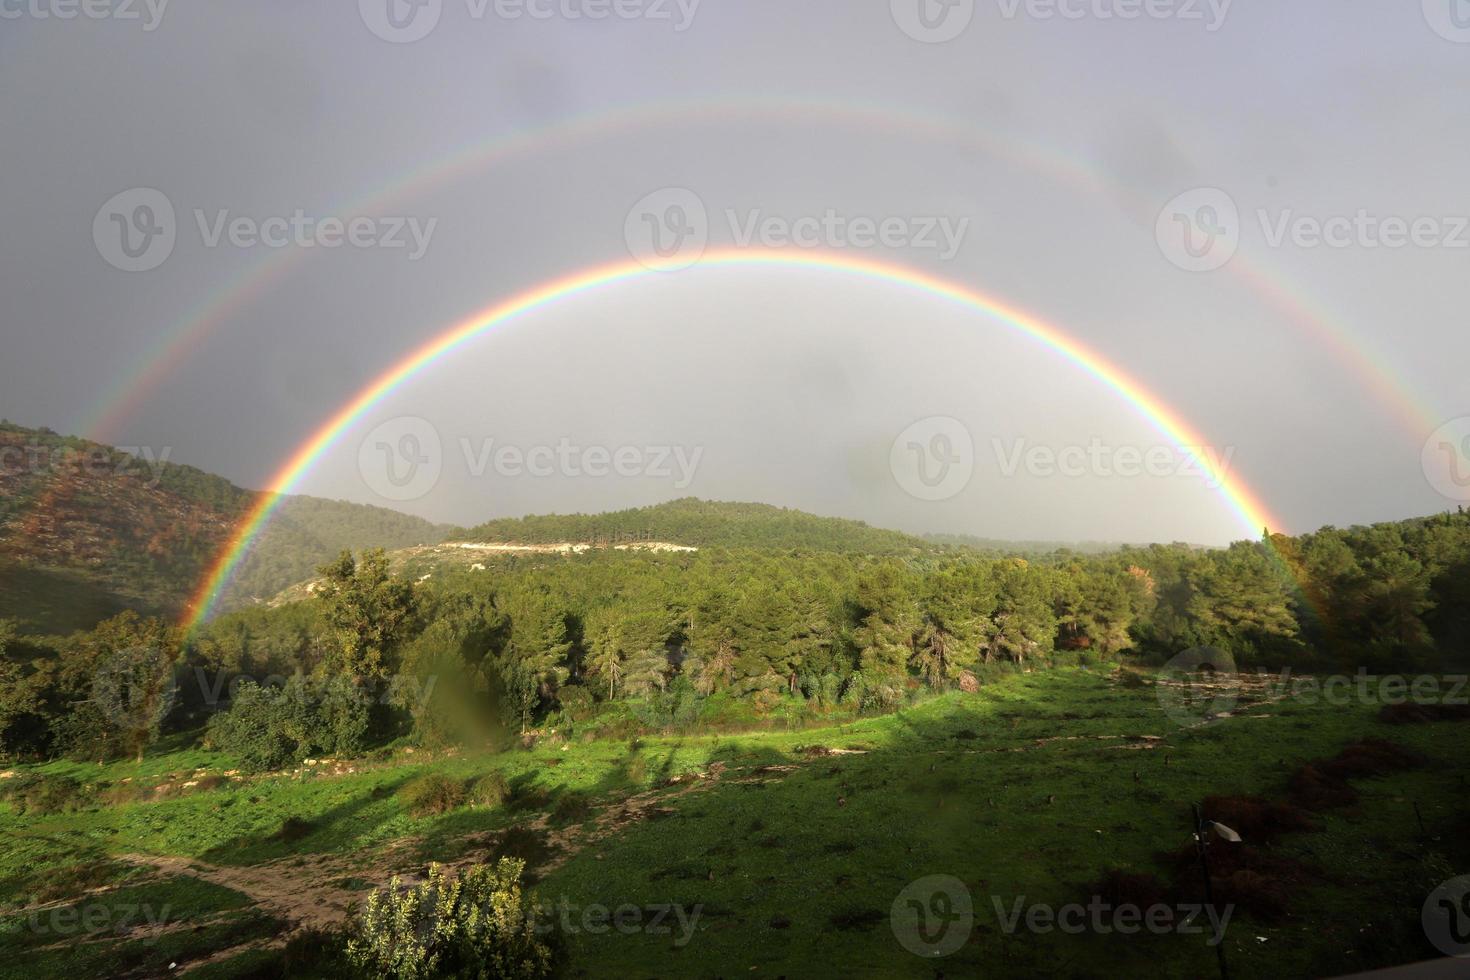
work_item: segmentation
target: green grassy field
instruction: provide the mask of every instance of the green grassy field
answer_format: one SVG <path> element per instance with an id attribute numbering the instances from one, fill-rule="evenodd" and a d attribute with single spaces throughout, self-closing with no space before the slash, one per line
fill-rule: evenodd
<path id="1" fill-rule="evenodd" d="M 971 976 L 1215 975 L 1216 953 L 1201 934 L 1130 935 L 1006 930 L 1003 921 L 1017 905 L 1087 903 L 1108 871 L 1123 869 L 1174 881 L 1178 871 L 1161 856 L 1190 846 L 1190 803 L 1215 794 L 1285 798 L 1292 772 L 1365 736 L 1392 740 L 1423 755 L 1420 766 L 1352 782 L 1358 802 L 1312 815 L 1319 827 L 1246 843 L 1294 870 L 1270 889 L 1285 911 L 1276 917 L 1236 910 L 1223 943 L 1234 976 L 1330 975 L 1435 956 L 1419 926 L 1420 906 L 1437 883 L 1469 869 L 1464 723 L 1387 725 L 1375 706 L 1244 699 L 1235 716 L 1188 729 L 1168 719 L 1155 688 L 1128 686 L 1103 671 L 1060 670 L 1016 676 L 972 694 L 951 693 L 894 715 L 821 730 L 561 744 L 546 737 L 533 750 L 494 755 L 404 753 L 375 759 L 323 762 L 286 775 L 208 780 L 231 769 L 230 759 L 200 750 L 160 750 L 139 764 L 55 763 L 13 771 L 72 777 L 88 785 L 93 808 L 41 816 L 0 807 L 0 974 L 33 978 L 174 973 L 205 977 L 273 975 L 272 939 L 291 922 L 330 923 L 393 873 L 510 854 L 527 858 L 538 898 L 565 932 L 569 975 L 590 977 Z M 935 874 L 959 879 L 975 908 L 963 946 L 943 957 L 916 956 L 896 938 L 890 913 L 906 886 Z M 492 771 L 503 772 L 512 793 L 504 804 L 414 817 L 397 791 L 426 772 L 467 781 Z"/>

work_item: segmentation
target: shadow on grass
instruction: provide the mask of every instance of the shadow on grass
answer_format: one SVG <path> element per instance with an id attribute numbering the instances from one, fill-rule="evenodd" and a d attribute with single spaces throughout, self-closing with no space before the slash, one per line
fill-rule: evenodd
<path id="1" fill-rule="evenodd" d="M 288 816 L 275 829 L 238 837 L 208 850 L 199 856 L 202 860 L 219 865 L 250 865 L 304 853 L 321 853 L 345 849 L 356 841 L 371 836 L 379 827 L 401 815 L 401 810 L 395 805 L 385 804 L 384 797 L 391 796 L 412 777 L 405 774 L 349 801 L 333 807 L 317 815 Z M 374 807 L 381 811 L 374 819 L 368 819 L 365 814 Z"/>

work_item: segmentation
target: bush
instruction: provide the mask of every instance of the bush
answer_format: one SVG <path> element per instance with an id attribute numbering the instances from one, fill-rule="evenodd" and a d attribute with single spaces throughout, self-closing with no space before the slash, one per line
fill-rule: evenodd
<path id="1" fill-rule="evenodd" d="M 433 816 L 448 812 L 458 807 L 464 802 L 465 791 L 460 782 L 438 774 L 429 774 L 417 778 L 405 784 L 399 793 L 400 799 L 415 817 Z"/>
<path id="2" fill-rule="evenodd" d="M 593 693 L 582 685 L 569 685 L 561 688 L 557 694 L 561 712 L 566 720 L 573 723 L 588 720 L 597 712 Z"/>
<path id="3" fill-rule="evenodd" d="M 495 807 L 502 805 L 510 793 L 508 782 L 501 772 L 493 772 L 478 778 L 471 783 L 468 793 L 468 801 L 472 806 Z"/>
<path id="4" fill-rule="evenodd" d="M 249 680 L 241 682 L 228 710 L 211 717 L 206 734 L 206 744 L 236 757 L 242 768 L 253 771 L 274 770 L 315 755 L 351 755 L 360 752 L 365 745 L 369 726 L 369 703 L 363 692 L 346 680 L 312 680 L 297 675 L 281 689 L 263 687 Z"/>
<path id="5" fill-rule="evenodd" d="M 3 789 L 3 798 L 11 804 L 17 814 L 40 816 L 74 812 L 85 808 L 88 802 L 84 794 L 84 787 L 80 782 L 69 777 L 36 775 L 13 780 Z"/>
<path id="6" fill-rule="evenodd" d="M 530 980 L 550 976 L 553 958 L 550 946 L 538 939 L 531 897 L 523 894 L 521 883 L 524 861 L 504 857 L 493 867 L 477 865 L 456 878 L 446 876 L 441 865 L 430 864 L 427 880 L 405 890 L 395 875 L 387 889 L 373 894 L 353 924 L 346 949 L 348 959 L 364 976 L 419 980 L 442 977 L 511 978 Z"/>
<path id="7" fill-rule="evenodd" d="M 557 800 L 550 816 L 551 821 L 556 824 L 564 824 L 580 822 L 585 819 L 591 811 L 590 803 L 585 795 L 579 792 L 573 791 L 562 794 Z"/>
<path id="8" fill-rule="evenodd" d="M 663 691 L 654 693 L 637 708 L 639 717 L 648 729 L 662 731 L 687 732 L 698 726 L 704 701 L 687 677 L 680 675 Z"/>

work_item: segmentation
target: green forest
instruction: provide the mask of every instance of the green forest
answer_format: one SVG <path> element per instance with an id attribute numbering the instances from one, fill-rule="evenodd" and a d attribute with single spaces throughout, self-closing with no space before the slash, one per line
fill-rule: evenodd
<path id="1" fill-rule="evenodd" d="M 648 535 L 743 544 L 669 555 L 597 549 L 578 555 L 532 555 L 493 560 L 485 571 L 452 569 L 415 581 L 393 576 L 383 551 L 341 554 L 306 601 L 229 613 L 188 638 L 159 621 L 126 614 L 66 638 L 12 638 L 0 687 L 0 748 L 10 756 L 124 753 L 165 732 L 212 724 L 216 741 L 275 728 L 215 717 L 265 679 L 300 685 L 344 684 L 373 698 L 307 698 L 350 713 L 314 727 L 349 734 L 329 745 L 283 736 L 259 756 L 263 767 L 319 752 L 359 750 L 377 738 L 410 737 L 432 742 L 549 727 L 611 734 L 806 722 L 887 712 L 949 689 L 969 691 L 1008 671 L 1130 662 L 1157 665 L 1192 647 L 1217 648 L 1243 668 L 1396 672 L 1440 670 L 1457 661 L 1470 642 L 1470 514 L 1462 512 L 1369 527 L 1326 529 L 1299 537 L 1274 535 L 1216 550 L 1160 545 L 1089 555 L 995 557 L 959 549 L 860 552 L 867 530 L 772 508 L 682 502 L 591 525 L 582 516 L 521 521 L 538 540 L 564 540 L 648 522 Z M 168 709 L 126 732 L 100 709 L 96 683 L 121 671 L 128 679 L 127 698 L 168 687 Z M 265 711 L 274 701 L 252 695 L 233 708 Z M 786 546 L 792 540 L 826 543 L 830 548 Z"/>

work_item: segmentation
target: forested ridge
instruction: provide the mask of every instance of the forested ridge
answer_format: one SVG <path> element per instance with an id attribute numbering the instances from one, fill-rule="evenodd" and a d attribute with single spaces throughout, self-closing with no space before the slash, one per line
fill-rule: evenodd
<path id="1" fill-rule="evenodd" d="M 154 674 L 128 661 L 128 677 L 213 677 L 217 690 L 233 691 L 232 681 L 295 677 L 305 691 L 333 682 L 382 693 L 362 717 L 247 723 L 218 729 L 251 735 L 272 728 L 351 732 L 339 750 L 388 731 L 428 740 L 451 738 L 446 728 L 477 718 L 478 725 L 628 731 L 815 719 L 889 711 L 937 691 L 975 688 L 1001 672 L 1070 664 L 1158 663 L 1199 644 L 1226 650 L 1242 666 L 1308 670 L 1433 671 L 1464 662 L 1470 634 L 1470 515 L 1462 511 L 1406 521 L 1241 542 L 1223 550 L 1161 544 L 1095 555 L 993 556 L 959 549 L 866 554 L 842 550 L 708 547 L 698 552 L 664 554 L 595 549 L 582 554 L 519 557 L 440 571 L 421 581 L 393 575 L 383 552 L 347 553 L 323 568 L 316 594 L 302 602 L 225 614 L 190 638 L 128 616 L 64 640 L 12 640 L 0 716 L 6 752 L 46 754 L 127 742 L 102 716 L 70 711 L 66 706 L 97 701 L 91 686 L 109 659 L 143 646 L 164 652 Z M 184 684 L 170 725 L 199 724 L 230 702 L 203 703 L 198 685 Z M 681 505 L 707 522 L 722 508 L 743 516 L 746 505 Z M 398 695 L 437 686 L 434 707 Z M 342 711 L 344 702 L 323 695 L 307 701 Z M 558 538 L 571 528 L 556 519 L 543 526 Z"/>
<path id="2" fill-rule="evenodd" d="M 929 542 L 896 531 L 874 528 L 860 521 L 826 517 L 760 503 L 733 503 L 684 498 L 657 505 L 599 514 L 538 515 L 489 521 L 456 535 L 464 540 L 535 544 L 571 542 L 596 543 L 645 540 L 670 542 L 697 547 L 797 549 L 874 554 L 904 554 L 933 549 Z"/>
<path id="3" fill-rule="evenodd" d="M 27 632 L 63 633 L 88 627 L 127 608 L 149 614 L 177 615 L 258 495 L 195 467 L 171 462 L 162 448 L 130 453 L 75 437 L 0 421 L 0 617 L 14 617 Z M 442 540 L 446 528 L 384 508 L 306 497 L 287 497 L 234 577 L 221 605 L 230 609 L 263 599 L 314 573 L 317 566 L 345 548 L 398 548 Z"/>

